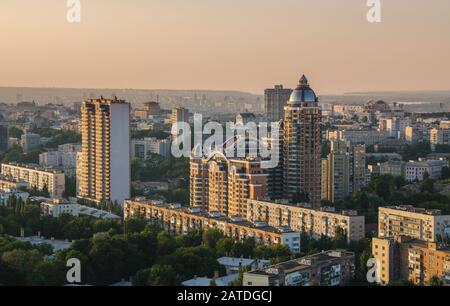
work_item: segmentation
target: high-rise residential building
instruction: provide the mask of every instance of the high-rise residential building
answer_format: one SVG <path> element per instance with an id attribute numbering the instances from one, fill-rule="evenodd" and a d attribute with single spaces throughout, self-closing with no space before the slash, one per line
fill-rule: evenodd
<path id="1" fill-rule="evenodd" d="M 276 166 L 265 169 L 268 175 L 267 180 L 267 196 L 274 200 L 283 198 L 283 130 L 284 125 L 283 121 L 279 121 L 278 124 L 279 133 L 278 138 L 274 138 L 273 131 L 266 137 L 261 139 L 262 144 L 266 146 L 270 150 L 273 152 L 278 152 L 278 162 Z"/>
<path id="2" fill-rule="evenodd" d="M 318 103 L 318 99 L 314 91 L 310 87 L 307 79 L 303 74 L 297 87 L 292 93 L 285 109 L 284 131 L 283 136 L 284 141 L 283 145 L 284 181 L 284 197 L 293 200 L 303 199 L 307 198 L 314 208 L 319 208 L 321 199 L 321 124 L 322 110 Z"/>
<path id="3" fill-rule="evenodd" d="M 367 185 L 366 157 L 366 147 L 363 143 L 358 145 L 354 145 L 351 149 L 351 164 L 350 171 L 351 169 L 350 178 L 350 192 L 358 192 Z"/>
<path id="4" fill-rule="evenodd" d="M 190 185 L 189 183 L 190 191 L 190 207 L 200 207 L 207 212 L 208 209 L 208 188 L 209 184 L 208 180 L 209 172 L 208 165 L 208 161 L 203 158 L 199 158 L 192 156 L 190 160 Z"/>
<path id="5" fill-rule="evenodd" d="M 116 201 L 123 206 L 124 199 L 130 198 L 130 104 L 122 100 L 116 99 L 102 99 L 91 99 L 82 102 L 82 148 L 81 177 L 78 195 L 81 198 L 97 202 L 104 201 Z"/>
<path id="6" fill-rule="evenodd" d="M 171 119 L 172 125 L 172 135 L 174 136 L 178 136 L 179 134 L 177 123 L 185 122 L 188 123 L 189 121 L 189 110 L 183 107 L 174 107 L 172 110 L 172 115 Z"/>
<path id="7" fill-rule="evenodd" d="M 282 120 L 284 117 L 284 107 L 286 106 L 292 92 L 292 89 L 287 88 L 283 88 L 283 85 L 275 85 L 274 88 L 266 89 L 265 92 L 265 107 L 266 117 L 268 122 L 273 122 Z"/>
<path id="8" fill-rule="evenodd" d="M 8 126 L 4 125 L 0 125 L 0 150 L 5 151 L 7 150 L 9 145 L 8 140 Z"/>
<path id="9" fill-rule="evenodd" d="M 341 141 L 332 141 L 331 150 L 326 159 L 322 159 L 322 172 L 321 191 L 323 200 L 327 200 L 334 203 L 342 200 L 350 193 L 350 155 L 347 151 L 347 147 L 345 143 Z"/>
<path id="10" fill-rule="evenodd" d="M 223 215 L 234 217 L 245 217 L 247 213 L 247 201 L 250 199 L 258 199 L 266 196 L 267 192 L 267 174 L 261 167 L 261 162 L 256 159 L 228 159 L 221 154 L 216 154 L 208 158 L 196 158 L 192 157 L 190 163 L 190 203 L 191 207 L 200 207 L 211 212 L 217 212 Z"/>
<path id="11" fill-rule="evenodd" d="M 405 236 L 416 239 L 432 242 L 436 241 L 437 237 L 445 237 L 446 235 L 450 235 L 450 215 L 442 215 L 440 210 L 429 210 L 421 208 L 415 208 L 411 206 L 394 206 L 390 207 L 380 207 L 378 214 L 378 234 L 379 238 L 383 238 L 399 236 Z"/>

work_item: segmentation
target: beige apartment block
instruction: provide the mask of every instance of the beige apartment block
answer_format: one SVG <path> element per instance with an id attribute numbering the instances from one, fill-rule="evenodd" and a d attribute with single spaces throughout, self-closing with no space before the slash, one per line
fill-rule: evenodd
<path id="1" fill-rule="evenodd" d="M 347 241 L 357 241 L 364 238 L 365 230 L 365 220 L 364 216 L 358 216 L 356 211 L 348 211 L 336 212 L 329 208 L 322 207 L 319 211 L 311 208 L 293 205 L 282 201 L 276 202 L 253 200 L 249 200 L 247 210 L 248 210 L 246 219 L 253 222 L 261 221 L 275 227 L 288 227 L 295 231 L 305 232 L 310 234 L 315 240 L 323 236 L 334 238 L 338 227 L 342 229 L 347 237 Z"/>
<path id="2" fill-rule="evenodd" d="M 427 285 L 433 277 L 439 278 L 446 284 L 450 284 L 450 248 L 444 245 L 440 245 L 434 242 L 428 242 L 411 238 L 404 236 L 396 236 L 398 237 L 380 238 L 372 238 L 372 254 L 376 261 L 376 272 L 379 277 L 382 284 L 386 285 L 394 281 L 401 280 L 408 280 L 417 285 Z"/>
<path id="3" fill-rule="evenodd" d="M 442 215 L 440 210 L 430 210 L 419 208 L 415 208 L 411 206 L 394 206 L 390 207 L 380 207 L 378 215 L 378 237 L 383 238 L 398 236 L 405 236 L 425 241 L 434 242 L 438 236 L 445 237 L 445 235 L 450 235 L 450 215 Z"/>
<path id="4" fill-rule="evenodd" d="M 65 176 L 62 171 L 43 168 L 29 165 L 21 164 L 15 164 L 12 163 L 8 164 L 2 164 L 1 169 L 2 175 L 12 180 L 27 182 L 30 189 L 35 187 L 39 190 L 43 190 L 46 186 L 52 198 L 62 197 L 65 189 Z"/>

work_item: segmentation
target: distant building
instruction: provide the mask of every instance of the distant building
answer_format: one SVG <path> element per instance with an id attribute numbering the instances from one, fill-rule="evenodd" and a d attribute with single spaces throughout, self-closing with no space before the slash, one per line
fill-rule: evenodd
<path id="1" fill-rule="evenodd" d="M 270 88 L 265 90 L 265 109 L 266 117 L 268 122 L 275 122 L 284 119 L 284 107 L 286 106 L 292 92 L 292 89 L 288 88 L 283 88 L 283 85 L 275 85 L 274 88 Z"/>
<path id="2" fill-rule="evenodd" d="M 159 102 L 155 102 L 151 101 L 153 102 L 148 102 L 144 103 L 144 107 L 143 108 L 134 110 L 134 116 L 141 119 L 147 119 L 152 116 L 158 116 L 161 114 L 161 110 Z"/>
<path id="3" fill-rule="evenodd" d="M 1 151 L 5 151 L 8 149 L 9 145 L 8 126 L 4 125 L 0 125 L 0 149 Z"/>
<path id="4" fill-rule="evenodd" d="M 240 113 L 238 114 L 237 114 L 235 122 L 237 123 L 235 124 L 245 125 L 250 122 L 252 122 L 256 123 L 256 116 L 252 113 Z"/>
<path id="5" fill-rule="evenodd" d="M 321 198 L 334 203 L 341 201 L 350 193 L 350 155 L 347 151 L 346 144 L 340 141 L 332 141 L 331 151 L 327 158 L 322 160 L 322 177 L 321 182 L 322 186 L 321 190 L 322 194 Z"/>
<path id="6" fill-rule="evenodd" d="M 171 152 L 171 138 L 163 139 L 159 139 L 152 137 L 147 138 L 139 139 L 131 139 L 131 153 L 133 157 L 137 157 L 145 160 L 149 158 L 150 154 L 156 154 L 166 158 L 170 156 Z"/>
<path id="7" fill-rule="evenodd" d="M 277 264 L 266 268 L 244 273 L 243 282 L 243 286 L 335 286 L 344 285 L 350 281 L 353 277 L 355 272 L 355 254 L 344 250 L 331 250 Z"/>
<path id="8" fill-rule="evenodd" d="M 380 164 L 380 175 L 385 175 L 398 176 L 405 177 L 405 167 L 406 163 L 402 161 L 398 160 L 390 160 L 388 161 Z"/>
<path id="9" fill-rule="evenodd" d="M 172 135 L 174 136 L 178 136 L 179 134 L 179 130 L 176 130 L 179 128 L 178 123 L 189 123 L 189 110 L 183 107 L 176 107 L 172 109 L 171 124 L 172 122 Z"/>
<path id="10" fill-rule="evenodd" d="M 60 167 L 64 172 L 67 176 L 71 177 L 75 176 L 77 152 L 52 151 L 51 151 L 47 152 L 39 154 L 39 165 L 46 167 Z"/>
<path id="11" fill-rule="evenodd" d="M 358 144 L 365 144 L 366 146 L 370 146 L 383 141 L 389 137 L 389 133 L 385 131 L 381 131 L 370 129 L 344 129 L 346 130 L 331 131 L 327 131 L 327 139 L 330 140 L 336 139 L 345 141 L 351 145 Z"/>
<path id="12" fill-rule="evenodd" d="M 9 198 L 13 196 L 17 198 L 15 199 L 22 199 L 23 202 L 27 201 L 29 194 L 28 192 L 19 191 L 15 190 L 12 190 L 8 191 L 0 191 L 0 206 L 7 206 L 7 205 Z"/>
<path id="13" fill-rule="evenodd" d="M 405 140 L 411 143 L 426 142 L 430 141 L 430 133 L 431 129 L 427 128 L 429 127 L 415 126 L 410 125 L 406 127 L 405 132 Z"/>
<path id="14" fill-rule="evenodd" d="M 427 173 L 431 179 L 440 179 L 442 175 L 443 168 L 448 166 L 448 160 L 420 160 L 418 161 L 411 161 L 406 163 L 405 170 L 405 177 L 406 181 L 411 182 L 417 180 L 422 181 Z"/>
<path id="15" fill-rule="evenodd" d="M 21 145 L 23 149 L 24 152 L 26 152 L 34 148 L 36 148 L 40 146 L 41 144 L 41 138 L 39 134 L 30 133 L 26 133 L 21 136 Z"/>
<path id="16" fill-rule="evenodd" d="M 433 150 L 435 150 L 435 149 L 437 145 L 449 145 L 450 143 L 450 130 L 449 128 L 443 129 L 445 128 L 432 128 L 430 132 L 430 143 Z"/>

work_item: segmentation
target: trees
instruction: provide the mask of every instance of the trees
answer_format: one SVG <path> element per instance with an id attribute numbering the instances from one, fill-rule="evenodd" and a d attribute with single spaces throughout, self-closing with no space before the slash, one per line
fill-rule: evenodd
<path id="1" fill-rule="evenodd" d="M 430 280 L 429 285 L 432 286 L 436 287 L 437 286 L 444 286 L 444 281 L 440 278 L 437 276 L 433 276 Z"/>
<path id="2" fill-rule="evenodd" d="M 221 230 L 217 229 L 209 229 L 205 231 L 204 230 L 202 240 L 205 245 L 211 248 L 215 248 L 217 243 L 220 239 L 224 237 L 223 233 Z"/>

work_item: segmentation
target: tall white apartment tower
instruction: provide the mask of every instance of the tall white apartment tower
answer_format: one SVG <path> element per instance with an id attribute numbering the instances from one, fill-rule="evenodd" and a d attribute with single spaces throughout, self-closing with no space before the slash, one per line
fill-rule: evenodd
<path id="1" fill-rule="evenodd" d="M 103 201 L 117 202 L 122 205 L 125 199 L 130 198 L 130 179 L 131 175 L 130 171 L 130 104 L 122 100 L 116 99 L 102 99 L 91 99 L 82 103 L 82 154 L 80 164 L 82 169 L 77 171 L 81 176 L 78 193 L 78 197 L 98 202 Z"/>

